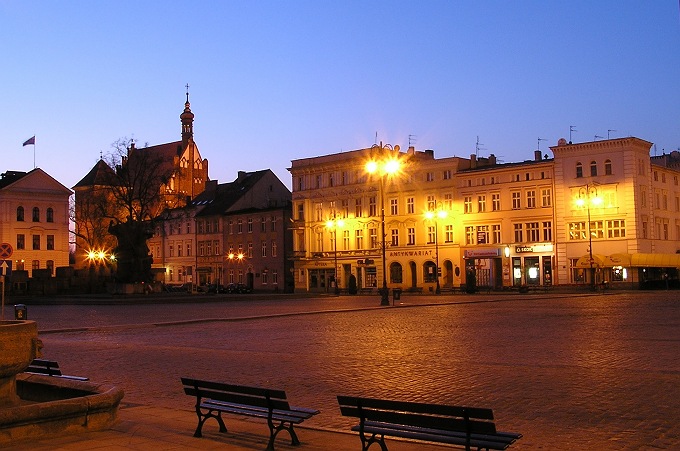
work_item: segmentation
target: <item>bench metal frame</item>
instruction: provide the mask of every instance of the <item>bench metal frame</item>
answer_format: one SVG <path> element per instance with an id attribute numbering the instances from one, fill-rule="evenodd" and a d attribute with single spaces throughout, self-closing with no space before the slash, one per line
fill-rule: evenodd
<path id="1" fill-rule="evenodd" d="M 81 381 L 87 381 L 90 379 L 86 377 L 63 375 L 58 363 L 59 362 L 42 359 L 34 359 L 29 366 L 24 372 L 33 374 L 37 374 L 63 378 L 64 379 L 69 379 Z"/>
<path id="2" fill-rule="evenodd" d="M 359 433 L 363 451 L 367 451 L 372 444 L 378 443 L 383 451 L 388 451 L 384 436 L 391 436 L 445 444 L 462 446 L 469 451 L 474 447 L 478 450 L 504 450 L 522 436 L 521 434 L 496 431 L 492 409 L 376 399 L 347 396 L 337 396 L 342 415 L 359 418 L 361 422 L 351 430 Z"/>
<path id="3" fill-rule="evenodd" d="M 293 426 L 319 413 L 319 410 L 290 406 L 284 391 L 264 388 L 243 386 L 200 380 L 182 377 L 185 394 L 196 397 L 195 409 L 198 419 L 198 424 L 193 437 L 201 437 L 203 424 L 210 418 L 214 418 L 219 424 L 219 430 L 222 434 L 228 432 L 221 414 L 225 413 L 262 418 L 266 418 L 270 434 L 267 450 L 274 450 L 274 442 L 279 432 L 286 430 L 291 438 L 291 445 L 296 446 L 300 443 Z"/>

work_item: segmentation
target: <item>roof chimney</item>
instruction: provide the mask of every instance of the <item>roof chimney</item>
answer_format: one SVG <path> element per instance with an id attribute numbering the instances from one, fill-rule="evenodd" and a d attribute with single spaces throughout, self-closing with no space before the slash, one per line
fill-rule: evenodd
<path id="1" fill-rule="evenodd" d="M 534 160 L 537 161 L 541 161 L 542 158 L 542 154 L 540 150 L 535 150 L 534 153 Z"/>

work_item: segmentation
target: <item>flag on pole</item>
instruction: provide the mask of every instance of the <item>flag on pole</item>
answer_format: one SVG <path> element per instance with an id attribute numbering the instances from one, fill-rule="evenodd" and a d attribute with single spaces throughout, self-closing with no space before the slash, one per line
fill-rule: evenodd
<path id="1" fill-rule="evenodd" d="M 34 135 L 23 143 L 23 146 L 31 145 L 35 145 L 35 135 Z"/>

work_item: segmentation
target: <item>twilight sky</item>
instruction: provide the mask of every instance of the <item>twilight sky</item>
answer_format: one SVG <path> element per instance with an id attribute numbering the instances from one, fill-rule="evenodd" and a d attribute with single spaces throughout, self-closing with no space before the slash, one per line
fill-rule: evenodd
<path id="1" fill-rule="evenodd" d="M 580 142 L 631 135 L 653 142 L 658 154 L 680 148 L 680 10 L 678 0 L 427 0 L 423 1 L 317 0 L 179 1 L 171 0 L 78 0 L 64 1 L 0 0 L 0 21 L 2 106 L 0 129 L 3 137 L 1 172 L 34 168 L 33 147 L 21 143 L 36 134 L 35 163 L 70 189 L 120 137 L 136 138 L 139 147 L 181 140 L 180 117 L 185 99 L 185 84 L 189 83 L 195 138 L 203 157 L 210 161 L 210 178 L 230 182 L 239 172 L 271 168 L 288 187 L 292 186 L 287 168 L 294 159 L 369 147 L 377 140 L 407 148 L 410 139 L 418 150 L 433 149 L 436 157 L 471 155 L 479 136 L 480 157 L 493 153 L 505 163 L 530 159 L 539 142 L 543 154 L 562 137 Z"/>

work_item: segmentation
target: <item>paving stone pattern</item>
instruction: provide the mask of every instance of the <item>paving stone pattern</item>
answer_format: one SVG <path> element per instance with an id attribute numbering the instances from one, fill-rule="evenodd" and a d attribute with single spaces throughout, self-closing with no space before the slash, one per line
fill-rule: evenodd
<path id="1" fill-rule="evenodd" d="M 498 429 L 525 434 L 512 449 L 593 450 L 680 449 L 680 292 L 629 292 L 603 295 L 543 295 L 405 296 L 397 307 L 377 307 L 377 297 L 326 297 L 299 299 L 241 299 L 237 301 L 141 305 L 29 305 L 29 319 L 37 320 L 46 358 L 58 360 L 65 373 L 88 376 L 92 380 L 125 388 L 125 405 L 155 405 L 192 411 L 192 400 L 183 394 L 179 378 L 185 376 L 285 389 L 294 404 L 322 409 L 322 414 L 307 422 L 310 426 L 346 430 L 352 422 L 340 416 L 335 397 L 338 393 L 494 408 Z"/>

